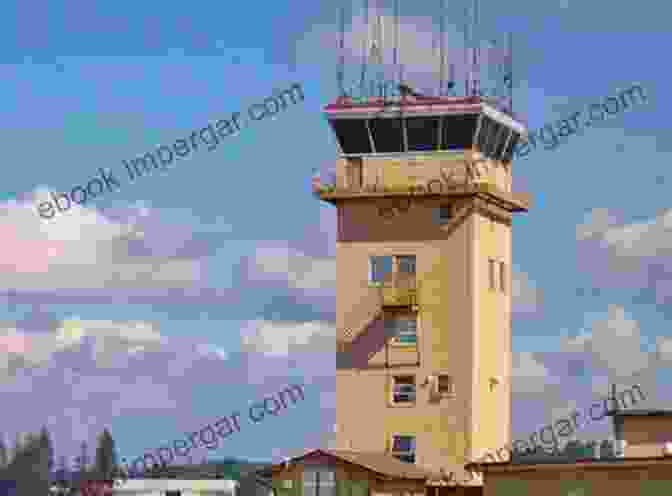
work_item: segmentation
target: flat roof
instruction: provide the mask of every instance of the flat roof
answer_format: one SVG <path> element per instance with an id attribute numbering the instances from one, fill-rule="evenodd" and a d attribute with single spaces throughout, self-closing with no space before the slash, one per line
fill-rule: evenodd
<path id="1" fill-rule="evenodd" d="M 668 416 L 672 417 L 672 410 L 652 409 L 641 409 L 637 410 L 618 410 L 613 412 L 613 416 L 617 417 L 636 416 Z"/>
<path id="2" fill-rule="evenodd" d="M 661 456 L 651 457 L 644 457 L 585 459 L 572 462 L 552 461 L 554 460 L 524 463 L 499 462 L 471 463 L 464 466 L 468 470 L 473 470 L 478 472 L 493 473 L 516 472 L 551 470 L 565 471 L 569 470 L 586 469 L 598 470 L 601 469 L 619 469 L 644 467 L 659 464 L 672 465 L 672 457 Z"/>
<path id="3" fill-rule="evenodd" d="M 517 121 L 517 117 L 496 108 L 492 101 L 478 96 L 460 97 L 405 96 L 392 99 L 379 97 L 370 98 L 363 102 L 353 102 L 350 97 L 338 97 L 334 103 L 326 105 L 323 110 L 330 118 L 369 118 L 373 116 L 380 118 L 391 117 L 400 117 L 401 114 L 408 117 L 417 116 L 437 116 L 441 115 L 483 113 L 494 120 L 506 125 L 525 137 L 527 133 L 526 126 Z"/>

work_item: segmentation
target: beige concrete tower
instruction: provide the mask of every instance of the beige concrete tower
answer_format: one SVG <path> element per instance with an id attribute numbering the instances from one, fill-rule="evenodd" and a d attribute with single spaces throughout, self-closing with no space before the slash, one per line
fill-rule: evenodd
<path id="1" fill-rule="evenodd" d="M 335 205 L 338 212 L 337 271 L 337 448 L 366 452 L 387 452 L 411 463 L 438 470 L 461 466 L 465 460 L 510 442 L 511 366 L 511 213 L 528 210 L 529 195 L 511 193 L 511 160 L 513 147 L 526 130 L 508 114 L 479 97 L 424 97 L 415 95 L 384 102 L 375 99 L 358 104 L 343 96 L 325 108 L 325 114 L 336 136 L 340 154 L 337 164 L 336 185 L 323 185 L 319 198 Z"/>

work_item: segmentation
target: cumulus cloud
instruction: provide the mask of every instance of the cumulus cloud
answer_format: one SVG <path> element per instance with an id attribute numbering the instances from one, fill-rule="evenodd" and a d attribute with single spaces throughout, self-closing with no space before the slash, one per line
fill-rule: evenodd
<path id="1" fill-rule="evenodd" d="M 186 340 L 176 339 L 170 340 L 160 334 L 156 324 L 147 322 L 127 321 L 84 320 L 76 318 L 72 318 L 63 321 L 56 329 L 48 332 L 34 333 L 11 327 L 0 330 L 0 370 L 5 376 L 12 375 L 18 366 L 29 367 L 44 367 L 53 362 L 59 352 L 89 352 L 96 369 L 115 368 L 124 368 L 128 366 L 129 359 L 141 353 L 160 352 L 181 348 L 188 355 L 187 341 L 191 342 L 191 355 L 193 359 L 210 358 L 221 360 L 229 359 L 226 351 L 212 344 L 200 342 L 191 338 Z"/>
<path id="2" fill-rule="evenodd" d="M 543 299 L 543 295 L 542 290 L 536 287 L 525 272 L 513 271 L 512 276 L 512 311 L 516 317 L 535 315 L 541 310 Z"/>
<path id="3" fill-rule="evenodd" d="M 134 215 L 128 215 L 125 220 L 114 220 L 103 215 L 97 210 L 75 205 L 62 215 L 46 222 L 36 214 L 35 204 L 48 199 L 47 188 L 38 188 L 29 202 L 9 202 L 0 213 L 0 236 L 3 240 L 3 249 L 0 255 L 0 270 L 5 285 L 19 291 L 55 291 L 62 290 L 162 288 L 191 286 L 202 278 L 201 262 L 193 258 L 160 252 L 160 248 L 168 243 L 158 235 L 148 236 L 142 223 L 147 214 L 146 207 L 138 206 Z M 166 231 L 162 237 L 170 239 Z"/>
<path id="4" fill-rule="evenodd" d="M 562 350 L 573 352 L 580 351 L 590 354 L 595 367 L 606 369 L 612 377 L 627 378 L 644 371 L 652 366 L 652 362 L 655 358 L 655 353 L 647 352 L 642 350 L 642 338 L 638 321 L 631 317 L 621 305 L 609 305 L 606 315 L 598 316 L 589 323 L 589 329 L 585 329 L 577 336 L 563 339 Z"/>
<path id="5" fill-rule="evenodd" d="M 241 346 L 242 350 L 278 356 L 287 356 L 291 353 L 298 352 L 335 352 L 335 326 L 325 322 L 279 322 L 260 320 L 250 322 L 243 331 L 241 338 Z"/>
<path id="6" fill-rule="evenodd" d="M 539 359 L 535 357 L 535 353 L 529 352 L 518 352 L 513 354 L 512 361 L 512 389 L 514 393 L 522 394 L 533 393 L 540 393 L 544 392 L 549 381 L 553 383 L 554 379 L 550 375 L 548 370 Z"/>
<path id="7" fill-rule="evenodd" d="M 334 288 L 336 275 L 335 258 L 331 257 L 313 257 L 286 246 L 279 246 L 275 247 L 258 247 L 254 257 L 254 269 L 251 273 L 251 280 L 271 279 L 286 282 L 289 287 L 304 290 L 316 290 Z"/>
<path id="8" fill-rule="evenodd" d="M 605 209 L 595 209 L 586 216 L 585 222 L 577 227 L 578 259 L 579 269 L 591 273 L 598 286 L 607 287 L 651 289 L 655 292 L 656 303 L 665 304 L 672 300 L 672 210 L 667 210 L 650 219 L 629 223 L 618 223 L 619 216 Z"/>

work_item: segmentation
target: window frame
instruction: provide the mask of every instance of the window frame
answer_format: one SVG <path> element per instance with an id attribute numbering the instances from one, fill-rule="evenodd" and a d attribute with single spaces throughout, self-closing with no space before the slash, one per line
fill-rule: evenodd
<path id="1" fill-rule="evenodd" d="M 396 260 L 397 273 L 402 274 L 417 274 L 417 259 L 416 255 L 395 255 L 393 263 L 393 270 L 395 265 Z M 412 259 L 412 265 L 413 271 L 401 271 L 402 262 L 401 264 L 403 258 L 409 265 L 411 264 L 410 260 Z"/>
<path id="2" fill-rule="evenodd" d="M 336 469 L 322 466 L 306 466 L 303 468 L 302 479 L 302 484 L 301 489 L 304 496 L 308 495 L 307 486 L 314 487 L 314 496 L 326 496 L 320 494 L 320 488 L 329 486 L 333 487 L 333 492 L 330 496 L 337 496 L 336 473 Z M 306 484 L 309 480 L 306 478 L 306 474 L 315 474 L 314 485 L 312 485 L 313 480 L 310 480 L 310 484 Z M 323 480 L 320 475 L 327 473 L 332 475 L 331 480 Z M 334 484 L 327 484 L 323 482 L 330 482 Z"/>
<path id="3" fill-rule="evenodd" d="M 399 374 L 391 377 L 391 391 L 390 404 L 394 406 L 411 407 L 416 405 L 417 401 L 417 382 L 415 374 Z M 412 379 L 412 383 L 414 391 L 412 400 L 404 401 L 398 401 L 396 400 L 398 380 L 401 379 L 408 379 L 408 378 Z M 398 384 L 401 385 L 409 385 L 407 384 Z"/>
<path id="4" fill-rule="evenodd" d="M 453 376 L 449 374 L 445 373 L 437 373 L 437 391 L 441 397 L 450 397 L 455 396 L 455 385 Z M 444 378 L 448 378 L 449 382 L 449 391 L 441 391 L 441 380 L 442 376 Z"/>
<path id="5" fill-rule="evenodd" d="M 488 271 L 489 291 L 496 291 L 497 287 L 496 280 L 496 271 L 495 267 L 496 261 L 494 258 L 488 258 Z"/>
<path id="6" fill-rule="evenodd" d="M 506 265 L 504 261 L 499 261 L 499 266 L 500 290 L 503 294 L 507 294 L 506 287 L 506 280 L 507 282 L 506 275 L 507 275 L 505 269 L 506 269 Z"/>
<path id="7" fill-rule="evenodd" d="M 404 434 L 393 434 L 392 436 L 391 447 L 390 451 L 391 455 L 403 462 L 411 464 L 415 464 L 417 459 L 417 437 L 412 435 Z M 411 438 L 411 450 L 407 451 L 394 451 L 395 443 L 396 438 Z M 413 461 L 407 461 L 400 458 L 400 456 L 413 456 Z"/>
<path id="8" fill-rule="evenodd" d="M 374 266 L 375 264 L 374 259 L 389 259 L 390 262 L 389 267 L 390 267 L 389 274 L 393 274 L 394 268 L 394 261 L 392 255 L 369 255 L 369 272 L 368 279 L 369 285 L 382 286 L 385 282 L 385 275 L 389 273 L 386 271 L 381 271 L 382 276 L 383 276 L 381 281 L 374 280 L 374 273 L 375 275 Z"/>
<path id="9" fill-rule="evenodd" d="M 418 318 L 417 314 L 409 315 L 406 314 L 402 315 L 392 315 L 386 318 L 388 325 L 394 325 L 395 336 L 392 339 L 391 344 L 398 346 L 417 346 L 418 342 Z M 415 330 L 415 342 L 405 342 L 398 339 L 401 337 L 400 328 L 398 324 L 399 321 L 414 322 Z M 405 335 L 410 335 L 410 332 L 406 332 Z"/>
<path id="10" fill-rule="evenodd" d="M 439 205 L 436 209 L 436 216 L 438 224 L 445 224 L 449 222 L 453 219 L 454 215 L 454 209 L 452 204 L 445 204 L 443 205 Z M 445 217 L 441 214 L 446 210 L 449 216 Z"/>

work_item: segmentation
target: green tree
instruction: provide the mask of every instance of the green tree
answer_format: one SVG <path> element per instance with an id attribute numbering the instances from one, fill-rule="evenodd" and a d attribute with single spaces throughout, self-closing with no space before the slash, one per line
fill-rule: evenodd
<path id="1" fill-rule="evenodd" d="M 54 465 L 54 455 L 53 444 L 51 440 L 46 426 L 43 426 L 40 432 L 39 441 L 40 447 L 44 452 L 44 454 L 49 472 L 53 471 Z"/>
<path id="2" fill-rule="evenodd" d="M 2 469 L 6 468 L 9 463 L 9 455 L 4 440 L 4 436 L 0 436 L 0 469 Z"/>
<path id="3" fill-rule="evenodd" d="M 117 465 L 117 459 L 114 441 L 110 433 L 106 428 L 98 437 L 95 462 L 95 472 L 97 476 L 105 480 L 110 479 Z"/>
<path id="4" fill-rule="evenodd" d="M 17 437 L 17 442 L 15 446 L 15 454 L 8 468 L 8 472 L 12 478 L 16 481 L 18 494 L 29 494 L 34 495 L 47 494 L 49 490 L 49 479 L 48 458 L 47 453 L 42 447 L 40 443 L 40 436 L 36 434 L 31 433 L 24 437 L 20 434 Z"/>

